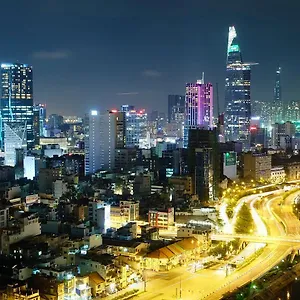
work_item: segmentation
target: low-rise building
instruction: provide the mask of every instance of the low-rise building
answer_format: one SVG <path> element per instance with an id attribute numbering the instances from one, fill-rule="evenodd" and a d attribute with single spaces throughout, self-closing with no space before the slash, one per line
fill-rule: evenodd
<path id="1" fill-rule="evenodd" d="M 38 289 L 40 293 L 41 298 L 43 299 L 60 300 L 64 300 L 64 283 L 59 281 L 54 277 L 52 276 L 39 275 L 35 275 L 30 279 L 29 283 L 30 287 Z"/>
<path id="2" fill-rule="evenodd" d="M 286 176 L 287 180 L 296 180 L 300 179 L 300 162 L 290 162 L 292 163 L 287 163 L 285 166 Z"/>
<path id="3" fill-rule="evenodd" d="M 146 255 L 143 260 L 144 265 L 144 269 L 151 269 L 157 271 L 166 271 L 170 270 L 175 267 L 185 264 L 189 262 L 200 258 L 200 254 L 202 250 L 200 243 L 196 238 L 190 237 L 161 248 L 151 252 Z"/>
<path id="4" fill-rule="evenodd" d="M 207 250 L 211 242 L 210 234 L 211 232 L 211 226 L 202 224 L 204 225 L 197 224 L 197 222 L 191 222 L 187 224 L 186 225 L 186 226 L 179 227 L 177 231 L 177 237 L 180 238 L 187 238 L 191 237 L 196 238 L 199 244 L 198 244 L 203 250 Z"/>
<path id="5" fill-rule="evenodd" d="M 9 208 L 7 207 L 0 207 L 0 228 L 6 228 L 8 226 L 9 214 Z"/>
<path id="6" fill-rule="evenodd" d="M 136 221 L 139 219 L 139 202 L 131 201 L 122 201 L 124 200 L 120 201 L 119 206 L 112 206 L 110 211 L 111 227 L 116 228 L 123 226 L 129 222 Z"/>
<path id="7" fill-rule="evenodd" d="M 41 233 L 41 228 L 40 223 L 38 217 L 34 214 L 26 213 L 22 213 L 18 218 L 13 221 L 8 228 L 3 229 L 0 233 L 0 248 L 2 253 L 9 254 L 10 249 L 10 245 L 18 242 L 28 237 L 40 235 Z"/>
<path id="8" fill-rule="evenodd" d="M 168 229 L 168 227 L 174 224 L 174 208 L 169 208 L 166 210 L 149 210 L 148 215 L 148 219 L 149 225 L 155 227 L 159 228 Z"/>
<path id="9" fill-rule="evenodd" d="M 158 240 L 159 238 L 159 228 L 155 227 L 153 227 L 146 225 L 140 226 L 141 228 L 141 236 L 143 239 L 150 240 Z"/>
<path id="10" fill-rule="evenodd" d="M 93 297 L 98 297 L 102 296 L 105 291 L 105 281 L 97 272 L 93 272 L 88 275 L 89 277 L 89 283 L 91 288 L 91 292 Z"/>
<path id="11" fill-rule="evenodd" d="M 171 184 L 174 190 L 174 191 L 179 192 L 186 194 L 191 195 L 193 194 L 192 183 L 192 178 L 189 176 L 173 176 L 168 179 L 169 184 Z"/>
<path id="12" fill-rule="evenodd" d="M 109 254 L 98 254 L 94 252 L 89 252 L 89 253 L 85 255 L 81 255 L 76 257 L 76 263 L 78 266 L 80 271 L 80 275 L 87 275 L 93 272 L 97 272 L 106 282 L 113 282 L 116 277 L 117 270 L 114 264 L 114 256 Z"/>
<path id="13" fill-rule="evenodd" d="M 278 184 L 284 182 L 286 178 L 286 174 L 284 168 L 285 167 L 274 167 L 271 169 L 271 173 L 270 182 Z"/>
<path id="14" fill-rule="evenodd" d="M 30 289 L 28 288 L 27 284 L 19 282 L 15 282 L 17 283 L 12 283 L 7 285 L 6 290 L 2 292 L 1 299 L 12 300 L 19 300 L 17 299 L 24 300 L 38 300 L 42 299 L 40 297 L 39 290 L 35 289 L 36 290 Z"/>
<path id="15" fill-rule="evenodd" d="M 117 237 L 120 239 L 125 240 L 129 240 L 136 239 L 137 237 L 137 224 L 134 222 L 129 222 L 124 226 L 118 229 L 116 233 Z"/>
<path id="16" fill-rule="evenodd" d="M 270 179 L 271 175 L 271 155 L 270 155 L 263 153 L 245 153 L 243 157 L 244 166 L 243 167 L 243 174 L 244 178 L 246 178 L 253 179 L 257 181 L 264 180 L 268 181 Z"/>

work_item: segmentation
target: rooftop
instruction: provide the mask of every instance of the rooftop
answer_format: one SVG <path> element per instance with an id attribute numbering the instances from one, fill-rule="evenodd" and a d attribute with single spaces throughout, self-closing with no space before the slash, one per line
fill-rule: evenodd
<path id="1" fill-rule="evenodd" d="M 176 242 L 172 244 L 156 250 L 146 255 L 147 258 L 151 258 L 164 259 L 162 258 L 168 259 L 180 255 L 186 251 L 191 250 L 193 250 L 199 247 L 198 242 L 199 241 L 195 238 L 191 237 L 191 238 L 184 239 L 180 241 Z"/>

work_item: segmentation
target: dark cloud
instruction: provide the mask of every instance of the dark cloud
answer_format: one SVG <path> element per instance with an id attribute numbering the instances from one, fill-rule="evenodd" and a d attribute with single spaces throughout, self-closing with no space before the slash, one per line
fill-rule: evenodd
<path id="1" fill-rule="evenodd" d="M 115 95 L 120 96 L 126 96 L 137 95 L 140 93 L 138 92 L 120 92 Z"/>
<path id="2" fill-rule="evenodd" d="M 57 50 L 53 51 L 41 51 L 33 52 L 32 55 L 33 58 L 48 60 L 55 60 L 66 59 L 70 57 L 71 56 L 71 52 L 66 50 Z"/>
<path id="3" fill-rule="evenodd" d="M 142 73 L 143 76 L 150 77 L 161 77 L 162 74 L 160 74 L 162 73 L 156 70 L 152 70 L 150 69 L 148 70 L 144 70 Z"/>

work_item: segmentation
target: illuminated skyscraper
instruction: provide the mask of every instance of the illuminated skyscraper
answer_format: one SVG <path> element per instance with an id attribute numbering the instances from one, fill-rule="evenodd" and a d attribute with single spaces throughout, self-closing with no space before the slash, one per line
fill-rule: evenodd
<path id="1" fill-rule="evenodd" d="M 1 64 L 1 126 L 1 133 L 2 147 L 4 146 L 3 142 L 4 132 L 4 124 L 10 124 L 17 125 L 18 127 L 22 126 L 26 128 L 27 148 L 32 148 L 34 144 L 33 129 L 33 88 L 32 67 L 25 64 L 16 63 L 12 64 Z"/>
<path id="2" fill-rule="evenodd" d="M 281 79 L 281 67 L 278 67 L 276 71 L 275 83 L 274 88 L 274 95 L 272 109 L 272 124 L 283 121 L 283 105 L 282 98 Z"/>
<path id="3" fill-rule="evenodd" d="M 281 67 L 278 67 L 277 71 L 276 69 L 276 77 L 274 91 L 274 102 L 277 103 L 281 103 L 282 99 L 281 100 L 282 95 L 281 86 Z"/>
<path id="4" fill-rule="evenodd" d="M 46 118 L 46 105 L 44 104 L 38 104 L 33 106 L 33 130 L 34 140 L 35 145 L 39 145 L 40 136 L 41 137 L 45 136 L 44 135 L 44 133 Z"/>
<path id="5" fill-rule="evenodd" d="M 125 116 L 126 120 L 126 148 L 132 148 L 137 147 L 144 148 L 142 147 L 145 143 L 145 140 L 147 140 L 147 134 L 149 130 L 148 131 L 147 124 L 147 114 L 145 110 L 146 109 L 137 110 L 133 108 L 135 107 L 128 105 L 122 105 L 122 111 L 127 113 L 126 114 Z"/>
<path id="6" fill-rule="evenodd" d="M 243 62 L 240 47 L 237 38 L 235 27 L 231 26 L 229 29 L 227 56 L 226 81 L 225 84 L 225 136 L 227 141 L 241 141 L 247 147 L 249 144 L 249 134 L 251 111 L 250 90 L 251 68 L 251 64 Z"/>
<path id="7" fill-rule="evenodd" d="M 85 120 L 85 173 L 86 175 L 95 173 L 98 170 L 113 170 L 115 165 L 115 150 L 117 149 L 124 148 L 125 144 L 125 113 L 114 110 L 108 111 L 100 115 L 98 111 L 92 110 Z"/>
<path id="8" fill-rule="evenodd" d="M 85 131 L 84 129 L 85 137 L 85 175 L 93 174 L 94 173 L 101 168 L 101 163 L 100 158 L 101 154 L 101 150 L 99 146 L 100 136 L 100 116 L 98 110 L 92 110 L 89 115 L 86 116 L 85 121 Z"/>
<path id="9" fill-rule="evenodd" d="M 188 135 L 189 129 L 193 129 L 197 128 L 208 129 L 213 127 L 213 87 L 211 83 L 204 83 L 204 78 L 203 78 L 195 83 L 186 83 L 185 108 L 184 133 L 184 147 L 186 148 L 188 144 Z"/>

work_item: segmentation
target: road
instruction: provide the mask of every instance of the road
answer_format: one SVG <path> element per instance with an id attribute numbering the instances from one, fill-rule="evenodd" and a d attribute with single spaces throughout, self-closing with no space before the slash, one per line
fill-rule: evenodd
<path id="1" fill-rule="evenodd" d="M 293 246 L 276 244 L 269 244 L 263 249 L 261 254 L 246 266 L 226 276 L 225 270 L 215 269 L 202 270 L 195 273 L 188 271 L 186 267 L 177 268 L 166 273 L 159 273 L 147 272 L 147 292 L 136 297 L 133 299 L 148 300 L 169 300 L 173 299 L 192 300 L 206 299 L 211 300 L 220 299 L 227 291 L 232 291 L 248 282 L 261 276 L 277 264 L 290 253 Z M 251 196 L 247 200 L 251 208 L 256 210 L 258 216 L 262 216 L 267 221 L 268 227 L 268 234 L 271 238 L 280 236 L 287 239 L 286 233 L 283 229 L 281 222 L 285 223 L 289 236 L 298 234 L 298 227 L 294 225 L 296 217 L 294 216 L 289 208 L 290 204 L 288 201 L 292 201 L 293 196 L 288 197 L 283 206 L 278 206 L 282 198 L 277 195 L 271 195 L 266 199 L 261 201 L 261 204 L 257 210 L 255 207 L 255 202 L 261 199 L 261 195 Z M 262 226 L 261 220 L 256 219 L 257 226 Z"/>

